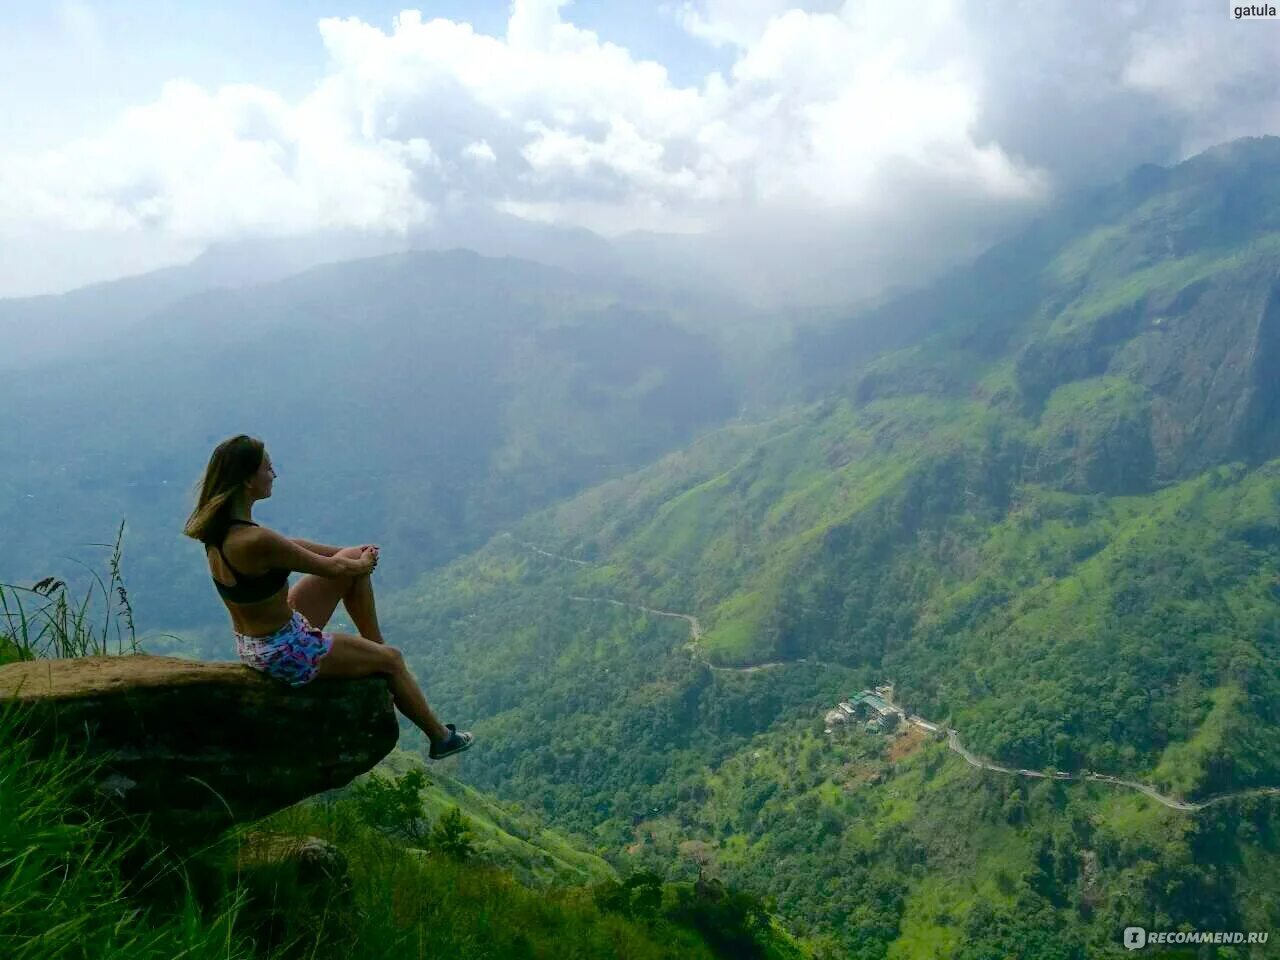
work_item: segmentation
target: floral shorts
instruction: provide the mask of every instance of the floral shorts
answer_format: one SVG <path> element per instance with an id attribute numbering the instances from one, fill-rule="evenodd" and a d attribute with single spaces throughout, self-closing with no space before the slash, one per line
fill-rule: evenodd
<path id="1" fill-rule="evenodd" d="M 334 636 L 313 627 L 300 612 L 295 611 L 290 621 L 276 633 L 263 637 L 253 637 L 233 631 L 240 660 L 251 667 L 296 687 L 312 682 L 317 672 L 319 660 L 331 651 Z"/>

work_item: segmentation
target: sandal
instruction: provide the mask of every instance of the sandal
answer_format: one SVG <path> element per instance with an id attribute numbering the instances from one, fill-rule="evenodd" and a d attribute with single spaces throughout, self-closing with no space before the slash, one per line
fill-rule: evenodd
<path id="1" fill-rule="evenodd" d="M 428 753 L 429 759 L 438 760 L 463 751 L 469 748 L 475 739 L 470 732 L 458 732 L 454 724 L 444 724 L 450 732 L 449 739 L 438 745 L 433 743 Z"/>

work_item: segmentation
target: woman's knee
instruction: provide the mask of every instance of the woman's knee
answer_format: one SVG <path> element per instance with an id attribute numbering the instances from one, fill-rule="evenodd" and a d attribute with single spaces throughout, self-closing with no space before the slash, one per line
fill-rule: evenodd
<path id="1" fill-rule="evenodd" d="M 405 670 L 405 663 L 401 651 L 385 644 L 375 644 L 378 649 L 379 665 L 378 672 L 388 676 L 393 676 Z"/>
<path id="2" fill-rule="evenodd" d="M 337 551 L 334 556 L 346 558 L 357 559 L 362 555 L 359 547 L 346 547 Z M 352 584 L 358 580 L 361 576 L 367 576 L 367 574 L 345 574 L 335 579 L 343 581 L 343 585 L 342 592 L 345 594 Z"/>

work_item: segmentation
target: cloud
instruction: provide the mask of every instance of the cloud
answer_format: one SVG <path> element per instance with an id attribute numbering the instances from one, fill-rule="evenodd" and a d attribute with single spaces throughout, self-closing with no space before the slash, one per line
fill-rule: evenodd
<path id="1" fill-rule="evenodd" d="M 702 4 L 686 1 L 680 6 L 677 16 L 680 25 L 690 33 L 717 45 L 730 45 L 740 48 L 747 48 L 758 38 L 772 19 L 785 13 L 795 5 L 783 0 L 706 0 Z"/>
<path id="2" fill-rule="evenodd" d="M 1196 152 L 1220 141 L 1280 129 L 1280 48 L 1268 21 L 1237 21 L 1228 19 L 1223 9 L 1192 7 L 1172 10 L 1135 32 L 1121 78 L 1125 85 L 1160 100 L 1181 127 L 1183 152 Z"/>
<path id="3" fill-rule="evenodd" d="M 1046 0 L 1033 6 L 962 0 L 786 2 L 782 0 L 687 0 L 669 14 L 689 33 L 732 52 L 732 67 L 687 87 L 672 82 L 665 67 L 574 23 L 567 0 L 514 0 L 504 36 L 480 35 L 469 24 L 405 10 L 385 30 L 353 17 L 323 19 L 317 24 L 329 67 L 310 92 L 294 102 L 252 84 L 208 90 L 177 79 L 100 133 L 38 154 L 0 154 L 0 229 L 153 231 L 185 244 L 343 228 L 404 232 L 431 219 L 435 208 L 460 198 L 535 219 L 586 226 L 611 235 L 633 229 L 720 232 L 761 254 L 742 259 L 770 263 L 771 248 L 828 249 L 827 269 L 858 250 L 876 267 L 851 269 L 865 287 L 899 282 L 922 264 L 938 265 L 988 241 L 1074 184 L 1117 176 L 1136 162 L 1168 162 L 1219 138 L 1276 129 L 1277 50 L 1265 26 L 1170 3 Z M 68 3 L 63 21 L 93 23 L 85 5 Z"/>
<path id="4" fill-rule="evenodd" d="M 1160 0 L 1043 0 L 1021 15 L 1010 15 L 1010 8 L 969 3 L 964 15 L 974 42 L 974 56 L 983 68 L 976 134 L 1002 144 L 1010 155 L 1047 170 L 1060 189 L 1116 178 L 1138 163 L 1173 163 L 1223 140 L 1241 136 L 1280 132 L 1276 111 L 1277 48 L 1273 31 L 1252 23 L 1232 20 L 1226 5 Z"/>
<path id="5" fill-rule="evenodd" d="M 0 221 L 22 218 L 75 230 L 159 230 L 180 239 L 210 241 L 245 235 L 285 235 L 336 226 L 401 230 L 425 218 L 430 209 L 413 191 L 414 170 L 433 165 L 429 144 L 421 138 L 394 139 L 362 136 L 352 129 L 353 116 L 339 89 L 326 84 L 296 107 L 270 92 L 253 86 L 226 86 L 212 94 L 186 81 L 170 81 L 155 102 L 128 111 L 107 133 L 33 155 L 0 159 Z"/>
<path id="6" fill-rule="evenodd" d="M 468 144 L 462 149 L 462 156 L 483 167 L 496 163 L 497 158 L 494 151 L 487 141 L 482 139 Z"/>

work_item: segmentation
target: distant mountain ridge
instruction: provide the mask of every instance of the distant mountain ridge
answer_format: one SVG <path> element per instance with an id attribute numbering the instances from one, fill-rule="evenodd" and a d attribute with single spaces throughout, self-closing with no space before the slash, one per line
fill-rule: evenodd
<path id="1" fill-rule="evenodd" d="M 278 281 L 323 265 L 409 252 L 440 253 L 461 250 L 492 258 L 516 258 L 604 280 L 618 287 L 633 283 L 652 287 L 656 282 L 687 297 L 709 297 L 732 305 L 734 312 L 746 312 L 729 287 L 689 268 L 677 283 L 664 263 L 645 250 L 626 251 L 588 230 L 530 221 L 479 204 L 443 208 L 431 222 L 401 234 L 338 230 L 289 237 L 248 239 L 213 244 L 191 262 L 55 294 L 0 299 L 0 334 L 7 346 L 0 354 L 0 371 L 83 357 L 131 331 L 135 325 L 189 298 L 221 289 L 238 290 Z"/>

